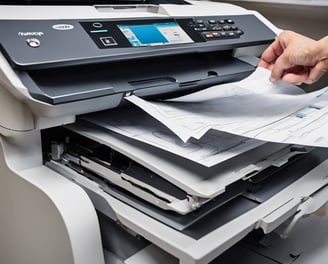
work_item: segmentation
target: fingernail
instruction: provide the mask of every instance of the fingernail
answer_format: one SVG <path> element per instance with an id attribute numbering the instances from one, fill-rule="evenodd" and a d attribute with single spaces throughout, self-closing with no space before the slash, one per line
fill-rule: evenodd
<path id="1" fill-rule="evenodd" d="M 312 80 L 309 79 L 307 80 L 303 82 L 307 84 L 312 84 L 316 82 L 316 80 Z"/>
<path id="2" fill-rule="evenodd" d="M 269 79 L 271 82 L 275 82 L 276 80 L 274 77 L 270 76 Z"/>

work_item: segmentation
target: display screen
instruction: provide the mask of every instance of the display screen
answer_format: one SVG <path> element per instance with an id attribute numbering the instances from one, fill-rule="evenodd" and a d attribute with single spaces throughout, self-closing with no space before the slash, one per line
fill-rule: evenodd
<path id="1" fill-rule="evenodd" d="M 128 40 L 132 46 L 145 46 L 166 45 L 171 44 L 192 43 L 194 42 L 182 28 L 175 22 L 163 22 L 159 23 L 148 24 L 134 25 L 118 25 L 118 27 Z"/>

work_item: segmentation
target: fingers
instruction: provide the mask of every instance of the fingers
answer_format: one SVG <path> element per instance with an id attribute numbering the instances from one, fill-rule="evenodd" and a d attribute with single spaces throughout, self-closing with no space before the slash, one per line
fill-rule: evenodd
<path id="1" fill-rule="evenodd" d="M 261 57 L 260 61 L 258 65 L 265 68 L 269 69 L 273 72 L 272 73 L 270 77 L 270 80 L 274 82 L 281 78 L 283 75 L 284 71 L 292 66 L 289 62 L 288 56 L 286 50 L 286 43 L 284 42 L 288 42 L 288 38 L 286 36 L 287 31 L 286 31 L 282 33 L 275 39 L 275 40 L 263 53 Z"/>
<path id="2" fill-rule="evenodd" d="M 271 70 L 270 80 L 274 82 L 280 79 L 295 84 L 308 83 L 312 83 L 318 80 L 328 69 L 328 61 L 327 54 L 322 52 L 326 52 L 327 50 L 328 37 L 323 39 L 319 42 L 291 31 L 283 31 L 267 49 L 263 53 L 258 65 Z"/>
<path id="3" fill-rule="evenodd" d="M 311 69 L 307 80 L 303 81 L 306 82 L 304 83 L 311 84 L 315 82 L 323 76 L 327 70 L 327 66 L 325 61 L 320 61 L 312 68 Z"/>
<path id="4" fill-rule="evenodd" d="M 295 66 L 291 68 L 285 70 L 282 74 L 281 79 L 286 82 L 294 84 L 299 85 L 303 83 L 310 84 L 312 84 L 318 80 L 326 73 L 327 69 L 325 61 L 321 61 L 316 64 L 316 65 L 312 67 L 300 66 Z"/>
<path id="5" fill-rule="evenodd" d="M 300 85 L 308 80 L 308 74 L 304 72 L 305 73 L 297 73 L 299 74 L 291 73 L 286 73 L 281 79 L 285 82 L 292 83 L 290 84 Z"/>
<path id="6" fill-rule="evenodd" d="M 292 68 L 294 65 L 290 63 L 289 57 L 288 54 L 287 55 L 285 51 L 279 58 L 278 57 L 272 68 L 270 79 L 270 81 L 274 82 L 280 79 L 281 79 L 284 74 L 285 70 Z"/>
<path id="7" fill-rule="evenodd" d="M 270 64 L 274 63 L 279 56 L 283 53 L 283 49 L 281 45 L 280 40 L 277 38 L 263 53 L 261 57 L 261 61 L 263 61 L 269 64 Z"/>
<path id="8" fill-rule="evenodd" d="M 259 61 L 257 66 L 262 67 L 264 68 L 269 69 L 271 64 L 270 64 L 263 60 L 261 60 Z"/>

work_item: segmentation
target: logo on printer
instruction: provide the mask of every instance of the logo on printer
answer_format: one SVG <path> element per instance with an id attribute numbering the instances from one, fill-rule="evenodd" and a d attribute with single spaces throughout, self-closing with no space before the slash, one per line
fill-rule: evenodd
<path id="1" fill-rule="evenodd" d="M 56 30 L 60 30 L 64 31 L 66 30 L 70 30 L 74 29 L 74 26 L 69 24 L 56 24 L 51 27 Z"/>
<path id="2" fill-rule="evenodd" d="M 45 34 L 42 32 L 18 32 L 18 36 L 29 37 L 41 37 Z"/>

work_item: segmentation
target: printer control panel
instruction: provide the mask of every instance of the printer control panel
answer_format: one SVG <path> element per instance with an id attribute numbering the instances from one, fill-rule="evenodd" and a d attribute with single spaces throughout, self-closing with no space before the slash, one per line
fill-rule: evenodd
<path id="1" fill-rule="evenodd" d="M 122 21 L 95 21 L 81 22 L 82 27 L 84 28 L 91 38 L 100 49 L 112 48 L 129 47 L 161 46 L 168 45 L 204 42 L 210 40 L 221 40 L 225 39 L 238 38 L 245 33 L 235 23 L 234 19 L 226 18 L 211 17 L 203 19 L 197 18 L 175 19 L 157 19 Z"/>
<path id="2" fill-rule="evenodd" d="M 75 19 L 49 20 L 0 20 L 0 51 L 7 59 L 14 68 L 22 70 L 30 70 L 87 65 L 97 63 L 120 61 L 168 56 L 174 56 L 180 54 L 195 54 L 211 52 L 231 51 L 235 48 L 268 44 L 274 40 L 276 34 L 258 18 L 250 13 L 245 15 L 176 17 L 122 18 Z"/>
<path id="3" fill-rule="evenodd" d="M 235 24 L 234 20 L 230 19 L 218 19 L 220 20 L 213 18 L 215 19 L 202 20 L 204 19 L 194 19 L 193 21 L 189 22 L 189 26 L 195 31 L 201 33 L 203 37 L 207 40 L 215 40 L 233 38 L 238 38 L 245 33 Z"/>
<path id="4" fill-rule="evenodd" d="M 181 26 L 178 21 L 171 19 L 148 19 L 149 20 L 115 21 L 100 21 L 82 22 L 81 24 L 91 38 L 100 49 L 109 48 L 140 47 L 155 46 L 159 46 L 179 44 L 194 43 L 195 41 Z"/>

